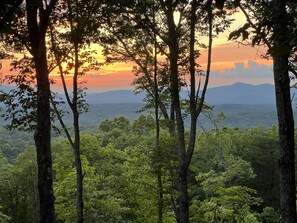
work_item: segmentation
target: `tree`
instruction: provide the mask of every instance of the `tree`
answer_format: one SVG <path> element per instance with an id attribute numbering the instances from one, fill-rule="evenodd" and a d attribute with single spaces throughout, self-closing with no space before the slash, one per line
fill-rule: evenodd
<path id="1" fill-rule="evenodd" d="M 54 198 L 52 169 L 51 146 L 50 137 L 51 139 L 50 109 L 49 102 L 50 92 L 47 61 L 46 44 L 45 40 L 50 16 L 56 4 L 57 0 L 52 0 L 48 2 L 32 1 L 26 0 L 26 25 L 28 32 L 26 36 L 28 39 L 27 45 L 28 49 L 32 55 L 35 66 L 37 85 L 37 124 L 34 136 L 37 152 L 38 174 L 38 182 L 40 206 L 40 221 L 45 223 L 48 222 L 55 222 Z"/>
<path id="2" fill-rule="evenodd" d="M 235 39 L 242 35 L 244 41 L 249 38 L 249 31 L 255 34 L 251 37 L 253 46 L 263 43 L 268 47 L 268 56 L 271 56 L 273 60 L 273 70 L 275 87 L 276 103 L 279 127 L 279 144 L 280 154 L 279 158 L 280 180 L 280 192 L 281 198 L 280 202 L 281 218 L 281 222 L 296 222 L 296 201 L 295 168 L 295 148 L 294 125 L 294 121 L 292 109 L 290 90 L 290 78 L 289 71 L 296 73 L 290 62 L 291 57 L 294 60 L 297 46 L 295 38 L 296 32 L 296 5 L 291 1 L 272 0 L 274 1 L 249 1 L 237 2 L 237 4 L 247 18 L 247 22 L 239 29 L 230 34 L 230 39 Z"/>
<path id="3" fill-rule="evenodd" d="M 85 94 L 84 89 L 80 84 L 79 79 L 90 69 L 95 69 L 99 68 L 94 63 L 94 54 L 97 52 L 85 49 L 89 46 L 93 36 L 97 31 L 99 22 L 96 19 L 97 10 L 101 3 L 101 1 L 72 1 L 68 0 L 59 4 L 56 13 L 58 16 L 54 20 L 50 26 L 51 52 L 54 63 L 58 68 L 60 75 L 63 88 L 67 103 L 71 110 L 73 118 L 74 139 L 73 140 L 64 122 L 61 114 L 55 101 L 52 98 L 52 104 L 57 117 L 73 149 L 75 161 L 77 185 L 76 197 L 77 203 L 77 222 L 81 223 L 84 222 L 83 213 L 84 208 L 83 183 L 83 177 L 81 160 L 80 155 L 81 146 L 80 143 L 80 136 L 79 115 L 83 112 L 87 111 L 87 105 L 84 99 Z M 69 92 L 70 87 L 66 85 L 65 76 L 72 74 L 72 98 Z"/>
<path id="4" fill-rule="evenodd" d="M 62 118 L 62 114 L 54 95 L 50 95 L 51 104 L 54 116 L 58 119 L 73 148 L 77 175 L 77 210 L 78 222 L 83 222 L 83 178 L 80 157 L 80 140 L 79 117 L 80 113 L 87 110 L 86 104 L 83 98 L 85 93 L 83 88 L 79 86 L 79 79 L 85 72 L 91 68 L 97 68 L 90 63 L 94 59 L 93 55 L 94 51 L 87 51 L 83 49 L 86 45 L 90 45 L 90 41 L 96 32 L 99 24 L 94 15 L 97 13 L 97 8 L 101 3 L 101 1 L 59 1 L 48 25 L 51 31 L 46 28 L 45 33 L 50 41 L 46 43 L 49 47 L 47 54 L 49 63 L 47 70 L 50 74 L 56 67 L 60 71 L 63 87 L 66 96 L 66 100 L 73 114 L 74 140 L 72 139 Z M 37 96 L 35 89 L 35 71 L 34 54 L 33 59 L 29 57 L 25 57 L 19 61 L 13 63 L 16 70 L 20 70 L 20 74 L 8 76 L 8 83 L 15 83 L 19 89 L 10 91 L 10 94 L 3 94 L 3 99 L 8 105 L 8 114 L 7 118 L 13 118 L 13 122 L 8 127 L 28 130 L 32 130 L 36 125 L 35 121 L 36 117 L 36 108 L 38 107 Z M 69 75 L 73 71 L 73 98 L 70 97 L 69 90 L 65 80 L 65 75 Z M 38 86 L 38 77 L 37 79 L 37 88 Z"/>
<path id="5" fill-rule="evenodd" d="M 224 134 L 231 134 L 234 139 L 232 140 L 235 148 L 236 148 L 235 154 L 250 163 L 256 176 L 253 180 L 249 180 L 243 184 L 256 190 L 259 196 L 262 198 L 263 202 L 261 206 L 269 206 L 277 210 L 279 209 L 280 196 L 279 191 L 279 170 L 278 165 L 279 149 L 278 130 L 276 126 L 275 126 L 270 129 L 255 128 L 244 131 L 234 131 L 232 134 L 232 130 L 228 130 L 224 131 Z"/>
<path id="6" fill-rule="evenodd" d="M 107 57 L 110 62 L 113 58 L 117 60 L 123 61 L 128 59 L 134 61 L 139 67 L 137 74 L 143 73 L 145 78 L 139 81 L 143 88 L 156 100 L 154 92 L 155 86 L 153 78 L 154 45 L 154 38 L 159 53 L 163 56 L 167 64 L 163 62 L 163 67 L 167 68 L 164 79 L 167 80 L 167 87 L 169 94 L 169 99 L 172 109 L 170 109 L 171 115 L 170 120 L 175 122 L 176 126 L 176 134 L 172 131 L 176 136 L 178 140 L 178 156 L 179 164 L 178 171 L 179 209 L 176 213 L 176 217 L 179 222 L 189 222 L 189 204 L 187 179 L 188 175 L 189 166 L 195 145 L 197 119 L 202 109 L 206 92 L 210 72 L 211 50 L 213 34 L 212 32 L 214 25 L 218 33 L 228 25 L 228 22 L 219 24 L 219 17 L 225 13 L 219 12 L 214 15 L 212 1 L 203 2 L 193 1 L 151 1 L 141 2 L 135 1 L 135 4 L 128 5 L 123 2 L 121 6 L 115 5 L 124 10 L 120 11 L 120 16 L 114 17 L 110 17 L 110 23 L 107 22 L 111 31 L 108 32 L 116 35 L 108 39 L 103 39 L 111 46 L 106 48 L 106 54 L 113 53 L 113 57 Z M 196 59 L 199 55 L 197 48 L 197 31 L 204 32 L 209 36 L 208 65 L 205 74 L 205 80 L 204 85 L 200 90 L 200 85 L 196 81 L 196 75 L 202 73 L 197 64 Z M 186 138 L 184 124 L 185 110 L 188 111 L 191 118 L 191 126 L 189 138 Z M 180 89 L 190 87 L 189 94 L 190 99 L 184 110 L 183 101 L 180 96 Z M 163 101 L 159 100 L 158 102 L 161 111 L 165 117 L 166 112 L 163 112 L 162 107 Z M 190 81 L 184 81 L 189 77 Z M 154 13 L 150 9 L 154 8 Z M 216 21 L 215 25 L 212 21 Z M 153 47 L 149 48 L 149 44 Z"/>
<path id="7" fill-rule="evenodd" d="M 212 33 L 213 25 L 212 2 L 208 1 L 204 6 L 207 14 L 206 19 L 208 22 L 209 49 L 208 53 L 208 63 L 205 81 L 201 96 L 198 98 L 199 87 L 196 89 L 196 63 L 195 59 L 197 55 L 195 48 L 195 43 L 197 20 L 198 3 L 195 0 L 190 3 L 189 8 L 187 22 L 182 23 L 182 19 L 186 13 L 180 9 L 186 9 L 182 2 L 166 2 L 160 1 L 160 7 L 165 16 L 165 26 L 169 36 L 166 38 L 156 31 L 156 26 L 149 26 L 149 28 L 161 38 L 168 47 L 168 57 L 170 65 L 169 72 L 170 88 L 171 96 L 177 129 L 176 135 L 178 140 L 178 176 L 179 206 L 178 221 L 184 223 L 189 222 L 189 209 L 188 186 L 188 172 L 195 145 L 197 119 L 202 109 L 203 104 L 208 83 L 210 68 L 212 41 L 213 36 Z M 186 144 L 185 132 L 181 101 L 179 93 L 181 88 L 180 81 L 183 69 L 184 68 L 190 77 L 189 106 L 189 110 L 191 122 L 190 132 L 188 140 Z M 183 38 L 181 29 L 182 29 L 181 25 L 187 26 L 190 31 L 187 37 L 189 42 L 182 42 Z M 180 21 L 176 24 L 173 17 L 178 10 L 180 13 Z M 189 50 L 185 45 L 181 45 L 185 43 L 189 43 Z M 182 59 L 184 59 L 183 64 L 178 61 Z M 188 52 L 188 58 L 186 57 Z M 184 58 L 181 58 L 181 54 Z"/>
<path id="8" fill-rule="evenodd" d="M 77 210 L 77 196 L 74 195 L 77 194 L 77 174 L 76 167 L 73 163 L 73 159 L 69 159 L 69 156 L 72 156 L 73 152 L 73 147 L 69 143 L 68 138 L 61 138 L 56 140 L 53 144 L 53 166 L 55 173 L 56 178 L 55 183 L 55 188 L 57 201 L 56 208 L 57 212 L 58 220 L 69 223 L 78 221 Z M 103 208 L 98 205 L 99 201 L 99 194 L 103 192 L 97 190 L 96 185 L 98 185 L 99 181 L 98 177 L 95 174 L 95 168 L 92 164 L 92 167 L 84 154 L 80 156 L 81 159 L 82 169 L 84 176 L 84 198 L 84 207 L 83 217 L 84 221 L 89 222 L 96 222 L 96 220 L 100 219 L 97 209 Z M 95 147 L 98 142 L 96 139 L 91 141 L 91 142 Z M 89 145 L 85 151 L 88 153 Z M 93 152 L 95 150 L 90 150 Z M 81 141 L 84 143 L 84 140 Z"/>
<path id="9" fill-rule="evenodd" d="M 8 26 L 6 23 L 4 28 L 5 32 L 5 41 L 17 50 L 27 49 L 32 56 L 34 64 L 34 69 L 36 73 L 37 85 L 37 124 L 34 136 L 37 154 L 38 172 L 38 183 L 40 207 L 40 222 L 55 222 L 54 198 L 53 187 L 52 165 L 50 135 L 51 130 L 50 117 L 50 108 L 49 104 L 50 90 L 49 84 L 46 45 L 46 33 L 48 28 L 50 16 L 58 0 L 53 0 L 45 2 L 41 1 L 31 1 L 27 0 L 22 6 L 18 13 L 9 15 L 12 19 Z"/>

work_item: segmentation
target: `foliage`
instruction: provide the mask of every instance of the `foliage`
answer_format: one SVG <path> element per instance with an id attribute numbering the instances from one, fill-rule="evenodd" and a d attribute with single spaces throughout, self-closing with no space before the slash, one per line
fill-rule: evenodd
<path id="1" fill-rule="evenodd" d="M 169 223 L 174 221 L 174 214 L 173 205 L 177 198 L 176 181 L 174 172 L 177 164 L 175 160 L 176 152 L 174 139 L 170 137 L 166 129 L 161 129 L 160 141 L 161 155 L 157 156 L 154 146 L 154 128 L 152 116 L 141 116 L 132 123 L 122 116 L 112 120 L 105 120 L 96 130 L 82 132 L 81 139 L 81 151 L 84 180 L 85 221 L 90 222 L 108 222 L 112 223 L 133 222 L 157 222 L 157 204 L 156 167 L 161 163 L 164 186 L 164 210 L 163 221 Z M 191 205 L 191 222 L 207 222 L 212 220 L 216 222 L 256 222 L 271 223 L 278 219 L 278 193 L 276 189 L 270 189 L 271 183 L 276 185 L 277 175 L 271 169 L 273 161 L 277 155 L 276 140 L 277 128 L 267 130 L 259 128 L 244 130 L 223 128 L 219 132 L 219 138 L 216 131 L 211 131 L 200 133 L 200 139 L 194 157 L 189 178 Z M 15 163 L 9 164 L 5 158 L 0 159 L 0 201 L 2 205 L 1 212 L 10 218 L 9 222 L 19 222 L 26 218 L 30 222 L 37 222 L 36 214 L 37 204 L 36 164 L 34 160 L 35 152 L 32 147 L 28 147 L 18 157 Z M 75 201 L 76 185 L 74 159 L 72 155 L 73 151 L 66 138 L 59 137 L 53 140 L 53 154 L 57 220 L 65 222 L 72 222 L 76 220 Z"/>
<path id="2" fill-rule="evenodd" d="M 265 207 L 263 210 L 263 211 L 259 216 L 260 221 L 263 223 L 275 223 L 279 222 L 279 218 L 280 218 L 279 214 L 274 208 L 270 207 Z"/>
<path id="3" fill-rule="evenodd" d="M 195 171 L 198 188 L 191 187 L 192 195 L 194 199 L 191 207 L 194 214 L 196 212 L 200 214 L 192 216 L 195 221 L 206 221 L 206 219 L 202 220 L 209 210 L 209 218 L 216 219 L 230 218 L 224 222 L 237 222 L 244 221 L 244 216 L 248 216 L 255 219 L 259 222 L 265 222 L 265 218 L 270 219 L 274 218 L 278 219 L 278 214 L 275 210 L 279 204 L 278 182 L 277 159 L 278 154 L 277 139 L 277 128 L 274 127 L 268 130 L 257 128 L 244 130 L 223 128 L 215 131 L 205 132 L 200 137 L 198 145 L 198 149 L 194 155 L 194 160 L 191 169 Z M 233 201 L 238 204 L 237 208 L 242 208 L 241 212 L 246 214 L 241 216 L 231 211 L 235 208 L 229 209 Z M 241 203 L 240 198 L 246 199 L 245 203 Z M 274 206 L 265 210 L 266 206 Z M 242 196 L 237 196 L 237 192 L 242 194 Z M 227 200 L 231 196 L 233 200 Z M 253 222 L 250 218 L 247 222 Z"/>
<path id="4" fill-rule="evenodd" d="M 3 208 L 1 210 L 7 215 L 11 218 L 8 222 L 22 222 L 26 223 L 38 221 L 38 217 L 37 213 L 38 207 L 37 180 L 37 166 L 35 153 L 34 148 L 31 146 L 26 148 L 26 150 L 19 155 L 14 165 L 12 166 L 6 166 L 1 164 L 0 169 L 1 167 L 0 202 Z"/>
<path id="5" fill-rule="evenodd" d="M 198 204 L 196 215 L 193 217 L 193 221 L 198 220 L 202 222 L 243 222 L 258 223 L 256 216 L 251 210 L 251 206 L 255 205 L 259 205 L 260 199 L 253 197 L 255 191 L 246 187 L 240 186 L 235 186 L 228 188 L 221 188 L 217 191 L 215 195 L 209 199 L 205 200 Z"/>
<path id="6" fill-rule="evenodd" d="M 0 129 L 0 154 L 11 164 L 15 163 L 17 156 L 21 153 L 26 149 L 27 145 L 31 145 L 33 144 L 33 140 L 31 135 L 25 132 L 15 131 L 9 131 L 2 127 Z"/>
<path id="7" fill-rule="evenodd" d="M 8 92 L 0 91 L 0 101 L 4 104 L 5 108 L 2 116 L 7 123 L 6 128 L 10 130 L 17 130 L 31 132 L 35 130 L 36 124 L 37 94 L 36 77 L 34 71 L 34 64 L 31 57 L 24 56 L 24 57 L 18 60 L 12 61 L 11 66 L 12 66 L 11 70 L 18 71 L 18 74 L 6 75 L 3 81 L 11 85 L 16 85 Z M 54 102 L 56 106 L 62 105 L 65 103 L 53 92 L 51 92 Z M 54 123 L 54 120 L 58 117 L 51 107 L 51 119 Z M 59 111 L 62 116 L 64 113 L 61 108 Z M 53 127 L 55 130 L 59 130 L 54 124 Z"/>

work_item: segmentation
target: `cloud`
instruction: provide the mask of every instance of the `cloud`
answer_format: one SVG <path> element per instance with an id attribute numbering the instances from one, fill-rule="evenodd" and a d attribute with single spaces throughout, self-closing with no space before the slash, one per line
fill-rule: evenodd
<path id="1" fill-rule="evenodd" d="M 220 78 L 231 79 L 238 78 L 243 79 L 241 78 L 248 79 L 255 79 L 272 78 L 273 74 L 273 70 L 271 65 L 260 64 L 250 60 L 245 63 L 243 62 L 238 62 L 234 63 L 234 67 L 223 70 L 215 70 L 211 72 L 211 76 L 215 78 Z"/>

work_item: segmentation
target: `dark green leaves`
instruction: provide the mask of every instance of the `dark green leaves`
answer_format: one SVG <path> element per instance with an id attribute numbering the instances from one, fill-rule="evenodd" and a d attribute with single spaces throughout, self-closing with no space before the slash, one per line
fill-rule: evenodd
<path id="1" fill-rule="evenodd" d="M 242 41 L 247 40 L 249 37 L 249 33 L 248 29 L 250 28 L 250 24 L 249 23 L 245 23 L 243 26 L 236 30 L 230 33 L 229 36 L 228 40 L 236 40 L 240 37 L 242 37 Z"/>

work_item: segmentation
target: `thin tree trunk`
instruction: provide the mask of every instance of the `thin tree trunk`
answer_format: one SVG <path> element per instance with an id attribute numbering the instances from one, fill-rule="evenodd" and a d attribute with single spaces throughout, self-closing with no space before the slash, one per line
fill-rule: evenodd
<path id="1" fill-rule="evenodd" d="M 156 132 L 156 148 L 158 157 L 157 172 L 157 176 L 158 196 L 158 223 L 162 223 L 163 221 L 163 192 L 162 173 L 161 163 L 162 161 L 160 159 L 161 155 L 160 140 L 160 132 L 159 111 L 159 95 L 158 91 L 157 68 L 157 43 L 156 34 L 154 34 L 154 88 L 155 108 L 155 112 Z M 155 24 L 155 16 L 154 7 L 153 9 L 153 20 Z"/>
<path id="2" fill-rule="evenodd" d="M 79 122 L 78 101 L 78 76 L 79 62 L 78 47 L 78 43 L 76 42 L 74 43 L 75 53 L 75 68 L 73 80 L 73 101 L 72 105 L 73 119 L 74 135 L 75 133 L 74 148 L 75 164 L 76 168 L 77 184 L 77 221 L 78 223 L 82 223 L 84 222 L 83 215 L 84 201 L 83 203 L 83 180 L 82 167 L 80 153 L 80 135 Z"/>
<path id="3" fill-rule="evenodd" d="M 81 160 L 80 151 L 80 138 L 79 121 L 79 117 L 77 111 L 75 115 L 74 113 L 74 127 L 75 135 L 74 148 L 75 164 L 76 170 L 77 186 L 77 190 L 76 194 L 77 200 L 77 219 L 78 223 L 82 223 L 84 222 L 83 215 L 83 210 L 84 206 L 83 199 L 83 177 Z"/>
<path id="4" fill-rule="evenodd" d="M 196 2 L 197 1 L 193 0 L 191 8 L 191 13 L 190 36 L 190 96 L 190 112 L 191 120 L 190 135 L 188 147 L 188 151 L 186 151 L 185 142 L 179 144 L 179 184 L 180 200 L 179 198 L 180 206 L 180 213 L 179 217 L 180 223 L 189 223 L 189 208 L 188 185 L 188 177 L 189 165 L 191 160 L 195 145 L 196 135 L 196 131 L 197 119 L 198 115 L 196 113 L 196 90 L 195 83 L 196 85 L 195 76 L 195 48 L 194 50 L 195 42 L 195 34 L 196 12 Z M 177 125 L 178 130 L 178 134 L 184 134 L 184 129 L 183 122 L 179 121 L 181 123 Z M 181 112 L 177 112 L 177 121 L 182 118 L 180 113 Z M 182 109 L 179 107 L 179 111 Z"/>
<path id="5" fill-rule="evenodd" d="M 196 94 L 196 90 L 195 69 L 196 64 L 195 59 L 195 35 L 196 13 L 196 0 L 193 0 L 191 6 L 191 11 L 190 32 L 190 56 L 189 60 L 190 64 L 190 106 L 189 104 L 190 110 L 190 116 L 191 120 L 190 125 L 190 132 L 188 148 L 186 156 L 186 168 L 188 169 L 191 161 L 195 146 L 196 138 L 197 119 L 200 112 L 199 110 L 197 113 L 197 104 L 198 100 Z"/>
<path id="6" fill-rule="evenodd" d="M 290 80 L 288 72 L 288 68 L 290 51 L 288 35 L 289 32 L 286 23 L 286 15 L 287 17 L 285 1 L 281 0 L 273 0 L 273 6 L 274 24 L 273 28 L 274 34 L 274 52 L 272 52 L 273 58 L 273 67 L 275 87 L 276 100 L 279 128 L 280 152 L 279 164 L 280 172 L 280 203 L 281 223 L 293 223 L 297 222 L 296 215 L 296 200 L 295 177 L 295 149 L 294 126 L 294 121 L 291 102 L 290 89 Z"/>
<path id="7" fill-rule="evenodd" d="M 196 93 L 195 83 L 196 85 L 195 74 L 195 68 L 196 64 L 195 59 L 195 24 L 197 19 L 196 14 L 197 3 L 196 0 L 192 1 L 191 19 L 190 42 L 190 74 L 191 78 L 190 82 L 191 86 L 190 99 L 190 109 L 191 121 L 189 141 L 186 157 L 186 164 L 188 169 L 194 152 L 196 140 L 197 120 L 202 110 L 205 99 L 207 89 L 209 81 L 211 64 L 212 52 L 213 30 L 212 32 L 213 26 L 212 3 L 212 1 L 210 0 L 206 3 L 209 29 L 208 28 L 209 33 L 208 40 L 208 51 L 207 66 L 205 80 L 200 99 L 198 96 L 200 85 L 200 83 Z"/>
<path id="8" fill-rule="evenodd" d="M 162 223 L 163 221 L 163 213 L 164 203 L 163 199 L 164 199 L 163 193 L 163 189 L 162 174 L 161 169 L 162 168 L 158 167 L 157 174 L 158 191 L 158 223 Z"/>
<path id="9" fill-rule="evenodd" d="M 155 112 L 156 132 L 156 143 L 157 157 L 158 160 L 157 165 L 157 176 L 158 196 L 158 223 L 162 223 L 163 221 L 163 192 L 162 172 L 162 168 L 161 163 L 162 162 L 161 158 L 160 137 L 160 131 L 159 110 L 159 97 L 158 86 L 158 82 L 157 75 L 158 77 L 157 56 L 157 41 L 156 34 L 154 34 L 154 90 L 155 108 Z M 153 5 L 153 21 L 155 25 L 155 9 Z"/>

